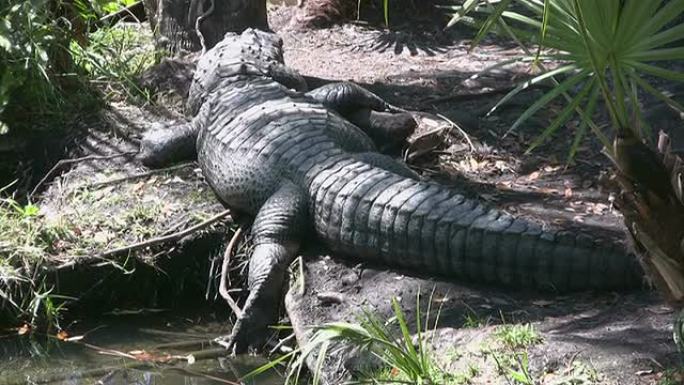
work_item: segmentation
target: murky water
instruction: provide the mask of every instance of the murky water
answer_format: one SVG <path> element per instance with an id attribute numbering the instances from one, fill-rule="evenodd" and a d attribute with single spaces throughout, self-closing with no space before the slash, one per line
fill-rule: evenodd
<path id="1" fill-rule="evenodd" d="M 212 338 L 229 332 L 227 323 L 199 318 L 118 316 L 73 325 L 65 329 L 74 331 L 69 337 L 76 337 L 77 341 L 61 341 L 53 336 L 38 335 L 18 335 L 17 331 L 4 331 L 0 336 L 0 385 L 29 384 L 81 385 L 122 385 L 229 384 L 236 383 L 238 378 L 266 362 L 263 358 L 248 356 L 226 358 L 218 346 L 210 342 Z M 284 381 L 274 372 L 245 382 L 246 384 L 269 385 L 281 385 Z"/>

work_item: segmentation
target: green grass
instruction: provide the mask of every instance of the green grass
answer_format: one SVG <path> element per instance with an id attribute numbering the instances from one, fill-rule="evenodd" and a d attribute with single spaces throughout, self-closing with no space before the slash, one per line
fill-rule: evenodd
<path id="1" fill-rule="evenodd" d="M 510 325 L 503 325 L 498 327 L 495 332 L 494 335 L 496 339 L 508 348 L 513 350 L 518 349 L 526 349 L 529 347 L 542 342 L 542 339 L 531 324 L 514 324 Z"/>
<path id="2" fill-rule="evenodd" d="M 146 90 L 139 87 L 136 79 L 146 69 L 158 61 L 163 54 L 155 50 L 151 32 L 138 25 L 117 25 L 112 27 L 101 29 L 89 36 L 89 45 L 85 47 L 73 42 L 70 48 L 75 61 L 85 72 L 90 83 L 103 92 L 106 100 L 125 100 L 138 104 L 151 102 L 152 95 Z"/>
<path id="3" fill-rule="evenodd" d="M 677 367 L 673 368 L 670 368 L 662 372 L 661 376 L 656 385 L 679 385 L 684 383 L 684 367 Z"/>
<path id="4" fill-rule="evenodd" d="M 77 1 L 76 5 L 59 0 L 54 1 L 48 6 L 43 0 L 29 2 L 11 2 L 7 5 L 0 5 L 0 134 L 6 133 L 11 129 L 48 129 L 67 128 L 74 117 L 97 112 L 104 104 L 102 100 L 118 100 L 125 99 L 139 104 L 150 102 L 151 95 L 137 85 L 136 78 L 140 73 L 158 60 L 161 54 L 155 51 L 151 31 L 144 25 L 121 24 L 102 28 L 91 34 L 83 32 L 88 24 L 96 20 L 102 14 L 116 10 L 130 3 L 130 0 L 114 1 Z M 64 20 L 71 18 L 74 28 L 70 28 Z"/>
<path id="5" fill-rule="evenodd" d="M 32 323 L 39 319 L 46 319 L 50 325 L 58 325 L 59 314 L 62 309 L 41 278 L 40 274 L 33 274 L 41 268 L 46 255 L 56 252 L 58 243 L 67 239 L 71 240 L 76 239 L 69 229 L 61 225 L 45 223 L 39 215 L 39 208 L 33 204 L 21 205 L 11 199 L 5 198 L 0 200 L 0 312 L 25 318 Z"/>

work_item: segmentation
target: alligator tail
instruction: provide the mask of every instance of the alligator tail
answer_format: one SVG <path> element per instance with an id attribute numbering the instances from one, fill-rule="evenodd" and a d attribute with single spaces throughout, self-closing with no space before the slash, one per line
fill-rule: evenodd
<path id="1" fill-rule="evenodd" d="M 637 260 L 621 246 L 603 243 L 591 236 L 567 231 L 547 231 L 537 224 L 487 207 L 476 200 L 469 199 L 443 186 L 405 178 L 358 160 L 348 160 L 319 173 L 309 183 L 312 200 L 311 212 L 317 233 L 334 250 L 346 255 L 402 268 L 434 273 L 474 282 L 563 292 L 593 289 L 624 289 L 641 286 L 643 274 Z"/>

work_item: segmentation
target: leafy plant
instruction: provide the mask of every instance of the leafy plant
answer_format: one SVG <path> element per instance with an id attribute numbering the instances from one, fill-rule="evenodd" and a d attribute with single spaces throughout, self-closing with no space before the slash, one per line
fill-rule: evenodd
<path id="1" fill-rule="evenodd" d="M 71 43 L 71 52 L 76 62 L 87 74 L 90 82 L 94 83 L 101 89 L 105 91 L 108 97 L 120 98 L 122 97 L 135 101 L 149 102 L 150 96 L 147 91 L 139 87 L 135 79 L 140 74 L 157 60 L 157 54 L 152 47 L 151 35 L 147 34 L 137 27 L 129 26 L 122 27 L 115 26 L 101 29 L 90 35 L 89 45 L 85 47 L 75 43 Z"/>
<path id="2" fill-rule="evenodd" d="M 656 87 L 652 79 L 667 81 L 684 81 L 684 74 L 669 69 L 658 63 L 684 59 L 684 47 L 679 44 L 684 37 L 684 25 L 676 21 L 684 10 L 684 0 L 661 1 L 617 0 L 467 0 L 462 5 L 450 8 L 455 12 L 449 26 L 474 15 L 487 15 L 483 22 L 477 17 L 466 19 L 481 27 L 473 41 L 474 46 L 489 32 L 496 31 L 512 38 L 522 46 L 525 54 L 492 67 L 485 72 L 516 61 L 531 62 L 541 73 L 518 86 L 502 98 L 492 109 L 490 113 L 522 91 L 535 83 L 550 81 L 556 86 L 533 104 L 513 123 L 508 132 L 515 130 L 531 116 L 560 96 L 565 100 L 565 107 L 554 120 L 530 146 L 528 151 L 539 145 L 576 114 L 583 121 L 577 131 L 571 154 L 575 152 L 588 127 L 610 149 L 609 139 L 592 118 L 597 107 L 599 97 L 609 114 L 613 127 L 617 132 L 631 130 L 639 137 L 652 138 L 650 126 L 643 116 L 639 99 L 641 92 L 651 94 L 679 111 L 684 111 L 684 107 Z M 546 67 L 546 61 L 561 62 L 557 67 Z M 528 47 L 538 46 L 535 52 Z"/>
<path id="3" fill-rule="evenodd" d="M 531 116 L 561 96 L 566 106 L 529 147 L 530 151 L 551 136 L 573 116 L 580 116 L 580 121 L 568 158 L 573 157 L 588 128 L 605 145 L 605 151 L 618 170 L 614 179 L 622 192 L 617 205 L 622 212 L 626 226 L 636 241 L 636 252 L 644 254 L 641 259 L 652 280 L 669 300 L 678 304 L 684 297 L 684 203 L 682 181 L 684 177 L 681 158 L 672 153 L 668 136 L 663 132 L 658 139 L 658 155 L 642 141 L 654 142 L 653 130 L 644 115 L 640 104 L 643 95 L 649 94 L 680 113 L 684 112 L 684 107 L 659 89 L 658 83 L 684 81 L 684 74 L 671 69 L 664 63 L 684 59 L 684 25 L 682 19 L 684 0 L 600 0 L 468 0 L 454 9 L 454 22 L 480 12 L 488 15 L 484 21 L 478 23 L 476 18 L 469 19 L 481 27 L 473 42 L 478 43 L 487 32 L 495 30 L 513 38 L 526 54 L 493 66 L 490 70 L 517 61 L 531 62 L 541 73 L 516 87 L 496 104 L 490 113 L 532 84 L 551 81 L 554 87 L 535 102 L 513 123 L 508 132 L 515 130 Z M 601 105 L 610 117 L 611 132 L 607 134 L 592 118 Z M 535 53 L 528 47 L 537 45 Z"/>
<path id="4" fill-rule="evenodd" d="M 429 306 L 423 321 L 419 314 L 416 318 L 415 341 L 410 333 L 407 320 L 397 300 L 392 298 L 392 307 L 394 315 L 390 320 L 382 321 L 373 314 L 365 312 L 361 323 L 357 324 L 342 322 L 330 323 L 314 327 L 315 331 L 310 341 L 304 346 L 290 353 L 280 357 L 246 375 L 245 378 L 253 377 L 286 361 L 290 360 L 287 382 L 298 383 L 303 366 L 308 357 L 316 356 L 316 368 L 321 368 L 333 342 L 340 341 L 348 343 L 377 358 L 386 367 L 378 373 L 367 375 L 382 378 L 368 381 L 360 380 L 355 383 L 371 383 L 379 381 L 390 383 L 433 384 L 442 384 L 456 381 L 456 377 L 442 370 L 436 362 L 427 344 L 426 335 L 430 330 L 429 313 Z M 313 384 L 320 382 L 320 369 L 313 372 Z M 416 309 L 420 309 L 420 300 L 418 296 Z M 436 328 L 437 319 L 432 327 Z M 436 318 L 439 318 L 439 310 Z M 476 369 L 472 375 L 476 375 Z"/>
<path id="5" fill-rule="evenodd" d="M 132 0 L 29 0 L 31 1 L 0 2 L 0 134 L 8 133 L 10 125 L 35 126 L 28 120 L 37 119 L 54 123 L 54 117 L 62 117 L 68 109 L 90 108 L 96 99 L 88 89 L 86 72 L 74 62 L 75 46 L 87 51 L 90 25 L 98 20 L 101 16 L 131 4 Z M 102 47 L 95 45 L 93 55 Z M 135 65 L 140 65 L 139 61 L 134 61 Z"/>

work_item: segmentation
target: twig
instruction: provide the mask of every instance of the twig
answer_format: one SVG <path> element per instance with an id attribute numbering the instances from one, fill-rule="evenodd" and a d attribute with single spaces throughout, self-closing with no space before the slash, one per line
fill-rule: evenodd
<path id="1" fill-rule="evenodd" d="M 63 159 L 57 162 L 41 180 L 37 184 L 34 188 L 29 195 L 29 201 L 33 197 L 46 181 L 53 177 L 60 169 L 66 165 L 77 163 L 90 160 L 104 160 L 111 159 L 128 155 L 132 155 L 137 152 L 131 151 L 132 152 L 127 152 L 104 156 L 94 155 L 71 159 Z"/>
<path id="2" fill-rule="evenodd" d="M 104 16 L 94 23 L 89 32 L 92 33 L 105 26 L 112 26 L 121 21 L 128 21 L 132 19 L 139 24 L 147 19 L 142 0 L 134 3 L 114 13 Z"/>
<path id="3" fill-rule="evenodd" d="M 172 337 L 176 339 L 180 338 L 197 339 L 202 339 L 206 338 L 206 334 L 193 333 L 179 332 L 163 330 L 148 328 L 140 328 L 136 331 L 147 334 L 159 336 Z"/>
<path id="4" fill-rule="evenodd" d="M 470 147 L 472 152 L 476 152 L 476 149 L 468 134 L 457 124 L 445 116 L 441 114 L 437 113 L 436 115 L 438 116 L 447 122 L 453 127 L 457 129 L 466 140 Z"/>
<path id="5" fill-rule="evenodd" d="M 206 349 L 188 353 L 185 357 L 189 361 L 193 359 L 198 360 L 208 359 L 225 356 L 229 353 L 227 349 L 221 347 L 221 348 Z"/>
<path id="6" fill-rule="evenodd" d="M 184 341 L 165 343 L 156 345 L 151 348 L 154 350 L 159 350 L 174 349 L 179 350 L 185 348 L 194 347 L 198 347 L 196 346 L 202 347 L 205 345 L 216 345 L 214 338 L 208 340 L 206 339 L 195 339 Z"/>
<path id="7" fill-rule="evenodd" d="M 137 174 L 127 176 L 110 180 L 99 182 L 94 183 L 89 185 L 82 186 L 82 187 L 93 188 L 97 188 L 126 181 L 142 178 L 153 175 L 168 172 L 177 170 L 189 167 L 195 165 L 194 161 L 193 163 L 186 163 L 179 165 L 169 167 L 160 169 L 153 170 Z"/>
<path id="8" fill-rule="evenodd" d="M 241 227 L 236 230 L 227 247 L 223 257 L 219 288 L 219 293 L 227 302 L 235 314 L 239 319 L 242 315 L 242 311 L 227 290 L 227 276 L 228 276 L 231 253 L 242 233 L 242 229 Z"/>

